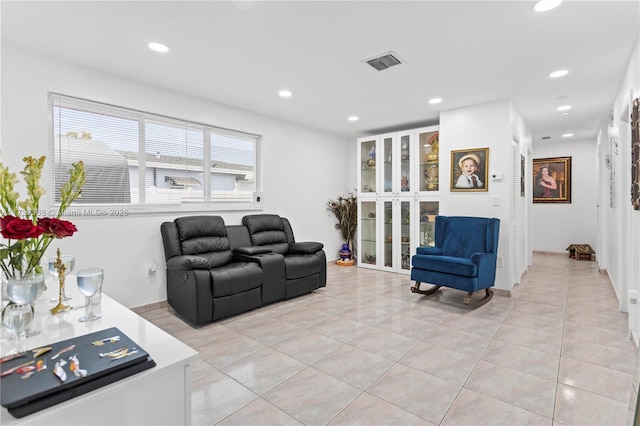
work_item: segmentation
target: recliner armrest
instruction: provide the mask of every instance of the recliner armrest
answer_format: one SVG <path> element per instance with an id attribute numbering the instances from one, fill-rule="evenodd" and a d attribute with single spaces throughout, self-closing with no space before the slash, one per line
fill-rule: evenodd
<path id="1" fill-rule="evenodd" d="M 187 255 L 182 255 L 180 256 L 175 256 L 170 259 L 166 263 L 167 269 L 171 270 L 180 271 L 184 271 L 200 269 L 209 269 L 209 265 L 208 260 L 204 258 L 199 256 Z"/>
<path id="2" fill-rule="evenodd" d="M 323 244 L 319 242 L 294 242 L 289 244 L 289 251 L 288 249 L 289 254 L 313 254 L 323 249 Z"/>
<path id="3" fill-rule="evenodd" d="M 247 246 L 245 247 L 239 247 L 233 250 L 233 254 L 251 255 L 250 256 L 261 254 L 271 253 L 273 251 L 270 249 L 265 247 L 257 246 Z"/>
<path id="4" fill-rule="evenodd" d="M 441 248 L 437 247 L 423 246 L 417 247 L 416 254 L 421 255 L 442 255 L 442 251 Z"/>

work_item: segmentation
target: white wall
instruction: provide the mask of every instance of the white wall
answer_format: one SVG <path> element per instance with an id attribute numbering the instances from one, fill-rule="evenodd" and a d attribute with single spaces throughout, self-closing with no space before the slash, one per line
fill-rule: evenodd
<path id="1" fill-rule="evenodd" d="M 633 99 L 640 97 L 640 37 L 633 50 L 624 75 L 620 83 L 616 98 L 612 106 L 613 118 L 612 123 L 603 123 L 600 133 L 598 162 L 603 174 L 600 179 L 601 203 L 599 222 L 602 238 L 606 245 L 605 257 L 600 265 L 608 274 L 618 297 L 620 311 L 629 312 L 629 326 L 634 342 L 638 345 L 640 338 L 640 304 L 629 304 L 629 291 L 640 291 L 640 217 L 640 210 L 633 210 L 630 201 L 631 130 L 629 117 Z M 618 147 L 613 156 L 613 166 L 616 171 L 614 183 L 615 203 L 612 207 L 609 203 L 609 172 L 604 162 L 611 145 L 612 137 L 617 138 Z"/>
<path id="2" fill-rule="evenodd" d="M 498 268 L 495 285 L 498 289 L 511 290 L 510 273 L 509 269 L 512 254 L 509 244 L 511 186 L 511 147 L 513 135 L 510 122 L 511 106 L 508 100 L 445 111 L 440 114 L 440 173 L 445 179 L 441 180 L 440 199 L 440 215 L 460 215 L 494 217 L 501 219 L 501 225 L 498 250 L 498 256 L 503 259 L 504 267 Z M 504 178 L 499 181 L 488 179 L 488 192 L 453 192 L 449 191 L 451 170 L 450 154 L 452 150 L 471 149 L 489 147 L 489 175 L 496 173 L 504 174 Z M 494 201 L 499 202 L 500 206 L 494 206 Z"/>
<path id="3" fill-rule="evenodd" d="M 348 171 L 352 164 L 344 153 L 350 149 L 353 141 L 265 117 L 115 76 L 3 46 L 2 55 L 2 162 L 16 173 L 23 168 L 22 157 L 47 155 L 47 95 L 50 91 L 169 116 L 262 135 L 260 150 L 262 160 L 263 212 L 279 214 L 290 219 L 297 241 L 312 240 L 324 243 L 328 259 L 336 259 L 341 242 L 339 233 L 334 227 L 334 218 L 326 208 L 326 202 L 352 189 Z M 123 218 L 105 218 L 85 217 L 72 219 L 79 229 L 75 236 L 53 243 L 50 256 L 59 246 L 64 253 L 76 255 L 76 267 L 102 266 L 105 271 L 104 291 L 125 306 L 134 307 L 166 299 L 163 251 L 159 224 L 184 214 L 136 214 Z M 220 214 L 228 224 L 238 224 L 244 215 L 252 212 L 235 211 L 222 213 L 213 211 L 206 214 Z M 160 266 L 155 277 L 145 278 L 145 267 L 152 260 Z M 48 163 L 42 185 L 48 188 Z M 48 199 L 45 195 L 42 206 L 48 206 Z"/>
<path id="4" fill-rule="evenodd" d="M 531 224 L 533 233 L 532 248 L 535 251 L 566 253 L 566 248 L 573 243 L 591 245 L 596 252 L 596 257 L 599 250 L 597 242 L 597 206 L 598 202 L 597 191 L 598 179 L 596 173 L 596 140 L 567 140 L 551 142 L 533 142 L 533 159 L 553 157 L 571 157 L 571 203 L 563 203 L 555 204 L 539 203 L 533 204 L 531 212 Z"/>
<path id="5" fill-rule="evenodd" d="M 528 179 L 531 174 L 532 164 L 532 131 L 524 120 L 516 106 L 511 102 L 511 126 L 514 138 L 517 143 L 518 156 L 524 157 L 524 173 L 520 164 L 521 158 L 516 158 L 515 168 L 512 175 L 516 189 L 514 195 L 511 215 L 513 220 L 514 232 L 514 238 L 512 242 L 512 251 L 515 258 L 512 262 L 514 268 L 512 278 L 518 283 L 527 269 L 532 263 L 532 257 L 531 240 L 532 236 L 530 223 L 532 199 L 532 189 Z M 524 178 L 524 197 L 522 194 L 520 178 Z"/>

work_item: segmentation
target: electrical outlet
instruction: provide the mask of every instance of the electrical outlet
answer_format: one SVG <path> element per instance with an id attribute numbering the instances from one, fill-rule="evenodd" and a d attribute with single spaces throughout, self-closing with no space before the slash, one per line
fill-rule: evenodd
<path id="1" fill-rule="evenodd" d="M 146 265 L 145 273 L 145 277 L 148 278 L 156 273 L 157 269 L 157 265 L 154 261 L 150 262 Z"/>
<path id="2" fill-rule="evenodd" d="M 504 258 L 502 257 L 498 257 L 497 260 L 497 267 L 502 268 L 504 267 Z"/>

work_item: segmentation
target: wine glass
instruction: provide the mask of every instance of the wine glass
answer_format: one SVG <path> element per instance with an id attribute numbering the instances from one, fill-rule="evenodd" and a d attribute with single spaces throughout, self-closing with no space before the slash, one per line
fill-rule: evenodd
<path id="1" fill-rule="evenodd" d="M 66 267 L 64 276 L 66 277 L 69 273 L 71 273 L 75 266 L 75 257 L 72 255 L 61 255 L 61 260 L 65 267 Z M 51 274 L 55 280 L 59 280 L 58 274 L 58 270 L 56 264 L 57 257 L 52 257 L 48 259 L 48 269 Z M 71 296 L 67 296 L 64 287 L 63 292 L 62 301 L 67 301 L 71 299 Z M 59 298 L 55 297 L 50 300 L 50 302 L 59 302 Z"/>
<path id="2" fill-rule="evenodd" d="M 6 331 L 10 340 L 16 340 L 16 349 L 9 354 L 24 352 L 19 341 L 27 337 L 27 331 L 32 321 L 33 321 L 34 313 L 33 307 L 29 304 L 13 304 L 13 303 L 6 306 L 2 312 L 2 322 L 4 330 Z"/>
<path id="3" fill-rule="evenodd" d="M 103 272 L 102 268 L 89 268 L 78 271 L 76 275 L 78 287 L 82 294 L 88 298 L 87 309 L 88 310 L 87 314 L 82 317 L 78 320 L 82 322 L 92 321 L 101 318 L 101 314 L 96 314 L 92 312 L 92 307 L 91 298 L 100 290 L 103 280 Z"/>

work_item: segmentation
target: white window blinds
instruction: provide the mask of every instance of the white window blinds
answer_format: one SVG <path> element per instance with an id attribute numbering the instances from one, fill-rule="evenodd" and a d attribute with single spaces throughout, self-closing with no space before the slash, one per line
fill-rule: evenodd
<path id="1" fill-rule="evenodd" d="M 215 127 L 56 94 L 50 92 L 50 154 L 54 161 L 53 191 L 56 204 L 60 199 L 59 188 L 68 178 L 70 163 L 80 160 L 84 162 L 88 181 L 75 204 L 144 205 L 156 206 L 214 202 L 231 203 L 251 203 L 256 189 L 256 153 L 259 136 Z"/>

